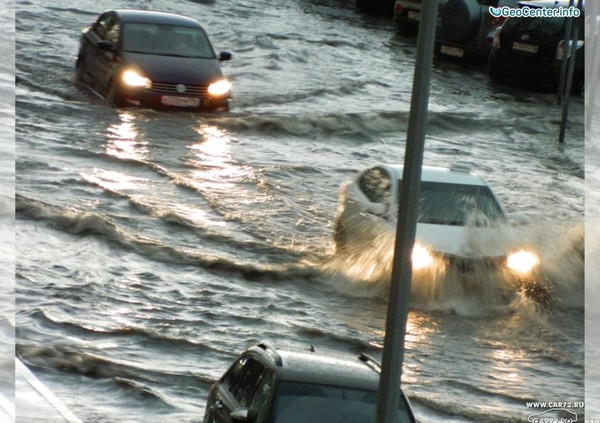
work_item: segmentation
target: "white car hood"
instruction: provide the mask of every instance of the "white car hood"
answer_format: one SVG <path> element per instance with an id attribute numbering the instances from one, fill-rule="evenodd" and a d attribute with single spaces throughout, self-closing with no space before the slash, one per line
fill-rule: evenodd
<path id="1" fill-rule="evenodd" d="M 419 223 L 417 226 L 416 237 L 416 241 L 426 247 L 430 248 L 435 252 L 467 258 L 474 258 L 497 257 L 507 255 L 515 244 L 512 241 L 511 230 L 507 227 L 483 227 L 455 226 L 428 224 Z"/>

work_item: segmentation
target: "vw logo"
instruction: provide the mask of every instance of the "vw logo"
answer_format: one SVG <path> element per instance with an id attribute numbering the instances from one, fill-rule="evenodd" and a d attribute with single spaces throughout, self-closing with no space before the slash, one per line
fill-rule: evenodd
<path id="1" fill-rule="evenodd" d="M 183 84 L 177 84 L 175 88 L 176 88 L 177 93 L 182 94 L 186 92 L 186 86 Z"/>
<path id="2" fill-rule="evenodd" d="M 525 35 L 522 35 L 521 39 L 522 41 L 526 41 L 529 40 L 530 36 L 527 34 L 523 34 Z"/>

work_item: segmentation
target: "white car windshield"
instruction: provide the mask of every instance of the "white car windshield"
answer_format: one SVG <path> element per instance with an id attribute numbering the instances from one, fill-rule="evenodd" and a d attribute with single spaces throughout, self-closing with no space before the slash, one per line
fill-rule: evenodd
<path id="1" fill-rule="evenodd" d="M 157 55 L 186 57 L 197 58 L 215 58 L 214 51 L 204 31 L 200 28 L 180 26 L 163 25 L 144 23 L 125 23 L 123 30 L 123 50 L 127 52 Z"/>
<path id="2" fill-rule="evenodd" d="M 377 392 L 371 391 L 334 386 L 282 381 L 279 386 L 275 406 L 274 423 L 313 423 L 317 422 L 338 423 L 374 423 L 376 415 Z M 404 398 L 400 398 L 400 406 L 398 412 L 398 423 L 404 423 L 412 422 Z"/>
<path id="3" fill-rule="evenodd" d="M 505 217 L 501 208 L 488 186 L 483 186 L 430 182 L 422 182 L 419 204 L 419 212 L 418 223 L 464 226 L 472 224 L 476 226 L 486 226 L 503 221 Z"/>

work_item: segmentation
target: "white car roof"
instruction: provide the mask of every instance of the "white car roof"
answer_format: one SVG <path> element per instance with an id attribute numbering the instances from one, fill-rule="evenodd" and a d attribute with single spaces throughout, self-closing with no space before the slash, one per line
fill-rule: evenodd
<path id="1" fill-rule="evenodd" d="M 430 166 L 423 166 L 421 180 L 423 181 L 432 182 L 451 183 L 467 185 L 474 185 L 487 186 L 487 183 L 478 175 L 463 166 L 458 165 L 450 168 Z M 403 165 L 397 164 L 385 164 L 380 166 L 390 171 L 390 173 L 394 174 L 398 180 L 402 179 L 403 173 Z"/>

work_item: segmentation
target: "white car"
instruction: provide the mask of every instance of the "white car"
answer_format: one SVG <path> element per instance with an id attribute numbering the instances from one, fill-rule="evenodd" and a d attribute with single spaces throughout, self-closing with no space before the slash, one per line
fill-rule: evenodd
<path id="1" fill-rule="evenodd" d="M 530 249 L 520 247 L 514 231 L 508 223 L 504 208 L 485 180 L 464 166 L 459 165 L 448 168 L 423 166 L 422 170 L 416 239 L 412 255 L 413 270 L 435 270 L 436 274 L 453 271 L 465 274 L 494 271 L 505 272 L 522 285 L 526 284 L 539 266 L 540 260 L 537 254 Z M 360 251 L 370 242 L 376 241 L 382 233 L 395 234 L 403 166 L 391 164 L 381 164 L 363 171 L 354 180 L 341 185 L 340 202 L 335 224 L 335 235 L 336 249 L 339 253 Z"/>

